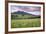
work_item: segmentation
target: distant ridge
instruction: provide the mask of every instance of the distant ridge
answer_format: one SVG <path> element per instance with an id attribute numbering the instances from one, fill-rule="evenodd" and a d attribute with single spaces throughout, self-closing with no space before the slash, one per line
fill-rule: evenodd
<path id="1" fill-rule="evenodd" d="M 19 14 L 30 15 L 36 16 L 40 16 L 41 15 L 36 15 L 32 14 L 22 11 L 16 11 L 18 12 L 13 12 L 10 14 Z"/>
<path id="2" fill-rule="evenodd" d="M 14 14 L 21 14 L 28 15 L 26 14 L 30 15 L 30 14 L 23 11 L 18 11 L 16 12 L 11 13 Z"/>

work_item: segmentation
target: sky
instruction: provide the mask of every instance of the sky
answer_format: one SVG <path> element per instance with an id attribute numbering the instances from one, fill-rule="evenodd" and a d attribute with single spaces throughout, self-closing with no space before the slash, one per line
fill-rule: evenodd
<path id="1" fill-rule="evenodd" d="M 41 7 L 39 6 L 21 6 L 15 5 L 11 5 L 11 12 L 23 11 L 27 13 L 36 15 L 40 15 L 41 11 Z"/>

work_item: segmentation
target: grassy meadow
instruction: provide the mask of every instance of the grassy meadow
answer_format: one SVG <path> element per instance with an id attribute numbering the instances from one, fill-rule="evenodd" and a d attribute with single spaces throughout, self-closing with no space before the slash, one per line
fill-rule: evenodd
<path id="1" fill-rule="evenodd" d="M 28 27 L 26 28 L 31 27 L 40 27 L 41 22 L 40 24 L 40 18 L 36 18 L 34 19 L 12 19 L 11 22 L 11 28 L 25 28 Z"/>

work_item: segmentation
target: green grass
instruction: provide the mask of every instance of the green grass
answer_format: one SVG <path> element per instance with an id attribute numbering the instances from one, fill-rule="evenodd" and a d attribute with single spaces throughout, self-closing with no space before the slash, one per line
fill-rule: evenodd
<path id="1" fill-rule="evenodd" d="M 39 18 L 41 16 L 37 16 L 29 15 L 25 15 L 17 14 L 13 14 L 12 16 L 11 14 L 11 19 L 30 19 L 35 18 Z"/>
<path id="2" fill-rule="evenodd" d="M 41 22 L 40 24 L 40 18 L 36 19 L 21 19 L 15 20 L 11 20 L 11 28 L 21 28 L 32 27 L 40 27 Z"/>

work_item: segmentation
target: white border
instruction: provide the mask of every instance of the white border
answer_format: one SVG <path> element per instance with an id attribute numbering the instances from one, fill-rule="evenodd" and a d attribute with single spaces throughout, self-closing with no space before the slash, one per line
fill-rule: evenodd
<path id="1" fill-rule="evenodd" d="M 33 4 L 25 4 L 13 3 L 8 3 L 8 17 L 9 15 L 8 20 L 8 31 L 11 31 L 9 32 L 14 31 L 20 31 L 31 30 L 39 30 L 43 29 L 43 5 Z M 37 27 L 27 28 L 12 28 L 11 30 L 11 14 L 10 10 L 11 12 L 10 7 L 12 5 L 16 5 L 27 6 L 40 6 L 41 8 L 41 17 L 42 15 L 41 20 L 41 27 Z"/>

